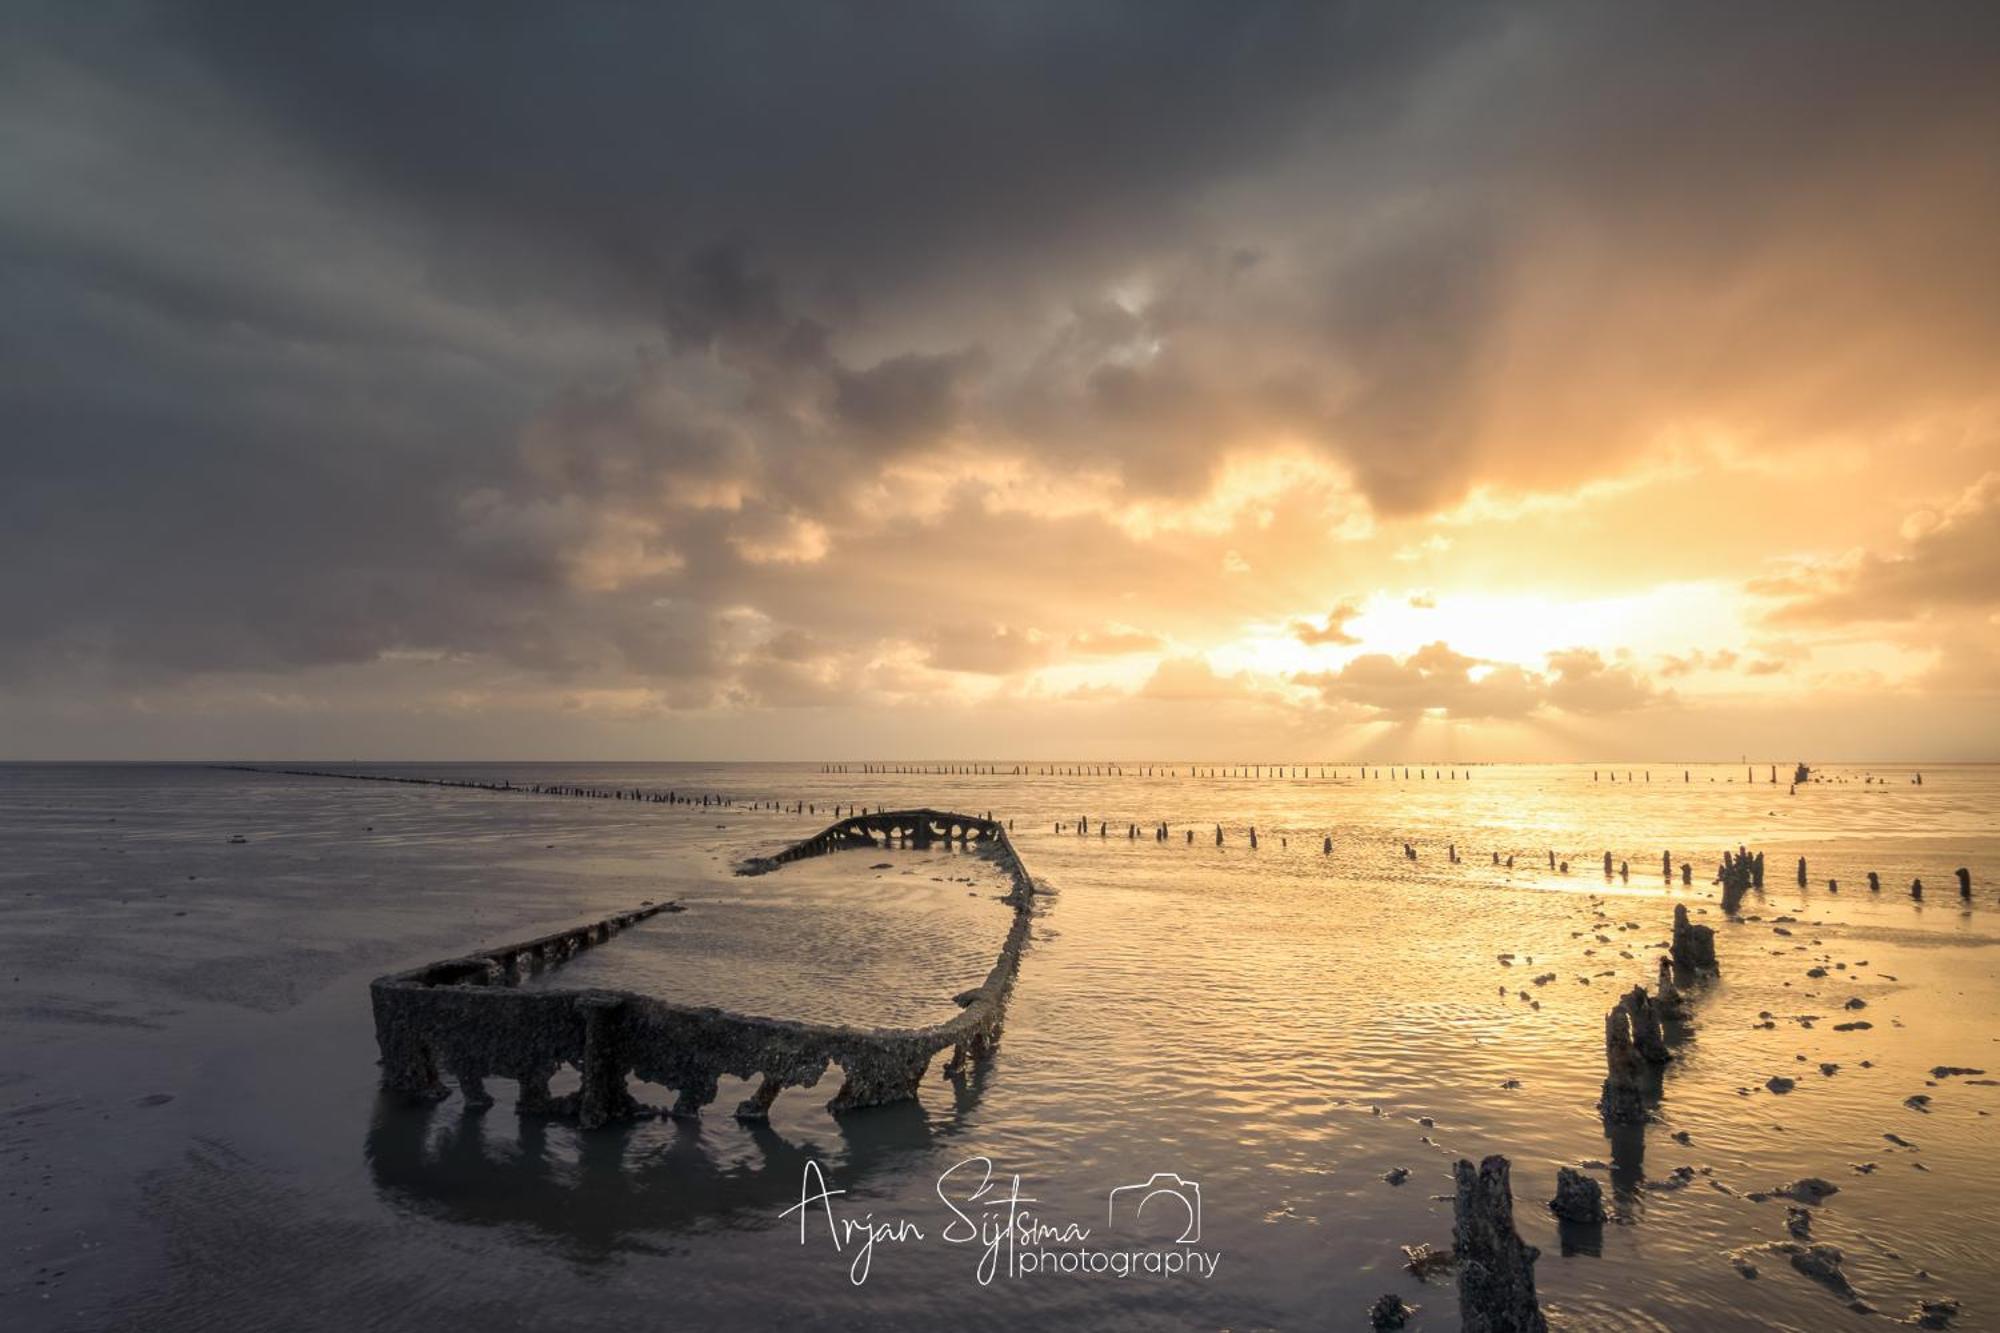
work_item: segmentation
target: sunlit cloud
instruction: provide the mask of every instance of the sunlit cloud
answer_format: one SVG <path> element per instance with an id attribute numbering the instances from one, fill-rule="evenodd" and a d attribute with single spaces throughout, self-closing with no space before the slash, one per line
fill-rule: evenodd
<path id="1" fill-rule="evenodd" d="M 417 5 L 381 16 L 257 8 L 131 29 L 32 15 L 15 27 L 0 95 L 12 169 L 0 220 L 10 372 L 0 384 L 0 732 L 29 752 L 383 744 L 471 753 L 520 733 L 579 754 L 727 736 L 748 753 L 792 744 L 802 710 L 859 751 L 910 707 L 1013 750 L 1128 746 L 1150 738 L 1355 752 L 1380 743 L 1556 758 L 1624 737 L 1730 752 L 1745 708 L 1790 734 L 1988 748 L 2000 729 L 2000 315 L 1983 278 L 2000 265 L 2000 191 L 1990 167 L 2000 91 L 1973 45 L 1928 12 L 1847 10 L 1800 61 L 1795 15 L 1684 5 L 1639 25 L 1617 6 L 1486 15 L 1418 5 L 1341 18 L 1220 6 L 1144 16 L 1149 42 L 1068 12 L 945 7 L 900 15 L 894 44 L 866 12 L 819 32 L 759 32 L 761 113 L 732 114 L 740 14 L 633 14 L 641 38 L 581 57 L 554 11 L 489 25 Z M 420 39 L 464 56 L 415 80 L 398 44 Z M 1123 115 L 1193 96 L 1203 116 Z M 517 115 L 521 69 L 537 70 L 535 116 Z M 498 126 L 505 148 L 463 152 Z"/>

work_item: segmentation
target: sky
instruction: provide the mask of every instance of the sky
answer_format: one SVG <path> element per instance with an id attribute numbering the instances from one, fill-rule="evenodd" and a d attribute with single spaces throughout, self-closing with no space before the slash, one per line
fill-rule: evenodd
<path id="1" fill-rule="evenodd" d="M 0 25 L 0 758 L 1203 758 L 1215 760 L 2000 760 L 2000 8 L 1989 4 L 842 4 L 15 4 Z"/>

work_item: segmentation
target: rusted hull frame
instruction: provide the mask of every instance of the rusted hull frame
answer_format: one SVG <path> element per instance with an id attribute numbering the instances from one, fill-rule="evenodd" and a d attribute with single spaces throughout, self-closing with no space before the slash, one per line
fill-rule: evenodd
<path id="1" fill-rule="evenodd" d="M 760 874 L 809 855 L 881 845 L 981 844 L 1010 881 L 1014 921 L 994 966 L 981 985 L 956 997 L 962 1012 L 947 1022 L 909 1029 L 865 1029 L 741 1015 L 715 1008 L 676 1004 L 632 992 L 597 989 L 521 989 L 508 983 L 524 972 L 551 966 L 674 904 L 651 905 L 562 932 L 377 979 L 371 989 L 384 1090 L 416 1100 L 442 1101 L 451 1078 L 473 1108 L 492 1104 L 485 1078 L 516 1079 L 522 1113 L 573 1116 L 586 1128 L 645 1112 L 626 1090 L 627 1076 L 663 1085 L 678 1095 L 668 1114 L 695 1119 L 716 1097 L 721 1076 L 757 1080 L 756 1090 L 735 1109 L 743 1120 L 763 1120 L 784 1088 L 816 1086 L 830 1065 L 840 1065 L 846 1078 L 827 1108 L 836 1113 L 912 1099 L 936 1054 L 950 1048 L 947 1074 L 994 1053 L 1032 917 L 1033 881 L 998 821 L 923 809 L 850 817 L 772 856 L 744 862 L 738 873 Z M 581 1071 L 580 1089 L 561 1098 L 549 1095 L 549 1080 L 564 1063 Z"/>

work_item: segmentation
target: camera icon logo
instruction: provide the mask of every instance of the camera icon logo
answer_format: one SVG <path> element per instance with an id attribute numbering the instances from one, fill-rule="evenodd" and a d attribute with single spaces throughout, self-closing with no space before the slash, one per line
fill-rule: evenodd
<path id="1" fill-rule="evenodd" d="M 1141 1219 L 1145 1208 L 1156 1200 L 1166 1200 L 1155 1209 L 1157 1217 L 1163 1208 L 1171 1210 L 1176 1203 L 1186 1218 L 1186 1226 L 1175 1243 L 1196 1245 L 1201 1239 L 1201 1196 L 1199 1183 L 1172 1173 L 1156 1173 L 1145 1182 L 1113 1188 L 1109 1193 L 1108 1225 L 1115 1225 L 1121 1206 L 1127 1207 L 1134 1223 Z"/>

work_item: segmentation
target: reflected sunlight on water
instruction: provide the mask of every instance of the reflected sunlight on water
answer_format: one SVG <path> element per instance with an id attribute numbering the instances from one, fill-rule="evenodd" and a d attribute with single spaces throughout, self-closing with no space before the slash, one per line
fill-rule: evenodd
<path id="1" fill-rule="evenodd" d="M 2000 1323 L 2000 1285 L 1984 1259 L 2000 1229 L 2000 1175 L 1987 1151 L 2000 1088 L 1932 1065 L 2000 1069 L 1995 873 L 2000 768 L 1947 766 L 1873 785 L 1841 768 L 1792 795 L 1729 766 L 1594 783 L 1588 767 L 1473 768 L 1456 779 L 1333 779 L 822 775 L 811 766 L 433 765 L 398 772 L 705 791 L 818 805 L 817 815 L 718 810 L 170 769 L 0 769 L 8 929 L 57 960 L 27 976 L 51 994 L 15 1005 L 40 1059 L 87 1034 L 62 1011 L 155 1022 L 230 1070 L 226 1096 L 183 1092 L 203 1119 L 158 1142 L 140 1226 L 176 1234 L 134 1308 L 171 1321 L 199 1309 L 257 1315 L 263 1287 L 294 1271 L 300 1247 L 332 1244 L 407 1316 L 543 1301 L 636 1326 L 645 1293 L 670 1282 L 678 1310 L 713 1324 L 758 1319 L 932 1316 L 979 1328 L 1046 1320 L 1294 1326 L 1350 1321 L 1379 1291 L 1398 1290 L 1446 1327 L 1454 1295 L 1401 1273 L 1399 1245 L 1450 1240 L 1449 1169 L 1455 1157 L 1507 1153 L 1546 1304 L 1580 1328 L 1838 1328 L 1871 1322 L 1771 1256 L 1754 1282 L 1733 1272 L 1726 1251 L 1785 1239 L 1784 1201 L 1747 1197 L 1805 1174 L 1836 1182 L 1813 1233 L 1842 1247 L 1854 1286 L 1889 1315 L 1943 1293 L 1967 1302 L 1967 1328 Z M 848 853 L 747 880 L 727 867 L 826 824 L 830 804 L 992 809 L 1049 887 L 996 1062 L 963 1087 L 931 1074 L 921 1106 L 836 1122 L 820 1108 L 835 1082 L 782 1098 L 769 1128 L 648 1122 L 602 1136 L 516 1123 L 505 1103 L 477 1119 L 374 1105 L 366 977 L 650 898 L 680 897 L 690 911 L 581 957 L 553 980 L 654 987 L 675 997 L 788 1012 L 809 1001 L 852 1021 L 917 1021 L 988 967 L 1007 922 L 980 863 L 942 853 Z M 935 1242 L 878 1254 L 861 1304 L 840 1256 L 780 1219 L 813 1158 L 853 1209 L 941 1222 L 938 1173 L 975 1152 L 1019 1174 L 1046 1212 L 1100 1222 L 1109 1190 L 1166 1171 L 1201 1181 L 1205 1245 L 1225 1257 L 1206 1282 L 1035 1276 L 980 1288 L 964 1250 Z M 1657 1123 L 1613 1141 L 1596 1115 L 1604 1011 L 1627 986 L 1650 979 L 1679 902 L 1716 927 L 1723 975 L 1695 996 L 1695 1036 L 1668 1070 Z M 1603 1182 L 1616 1220 L 1597 1237 L 1562 1237 L 1544 1207 L 1557 1165 L 1582 1163 Z M 1767 853 L 1770 878 L 1736 923 L 1722 921 L 1710 882 L 1719 851 L 1743 843 Z M 1694 864 L 1693 887 L 1661 878 L 1661 852 Z M 199 1255 L 224 1242 L 246 1257 L 204 1270 Z M 1975 905 L 1958 903 L 1952 870 L 1974 873 Z M 1604 850 L 1632 872 L 1604 879 Z"/>

